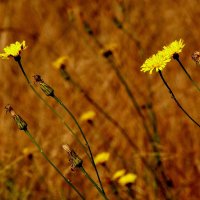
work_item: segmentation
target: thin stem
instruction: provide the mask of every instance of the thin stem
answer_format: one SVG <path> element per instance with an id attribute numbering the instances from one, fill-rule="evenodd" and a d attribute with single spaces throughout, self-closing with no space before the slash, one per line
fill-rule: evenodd
<path id="1" fill-rule="evenodd" d="M 162 80 L 169 91 L 169 92 L 172 96 L 172 97 L 178 106 L 186 115 L 189 119 L 199 127 L 200 127 L 200 124 L 193 119 L 185 110 L 181 105 L 176 98 L 174 94 L 165 80 L 160 70 L 159 73 L 159 74 Z"/>
<path id="2" fill-rule="evenodd" d="M 130 89 L 126 81 L 117 67 L 114 62 L 113 57 L 111 57 L 107 60 L 110 62 L 111 66 L 115 72 L 122 85 L 123 85 L 126 91 L 126 92 L 132 103 L 134 108 L 135 108 L 137 112 L 140 117 L 144 128 L 151 143 L 152 141 L 152 140 L 151 136 L 150 131 L 146 123 L 145 118 L 137 101 Z"/>
<path id="3" fill-rule="evenodd" d="M 196 88 L 200 93 L 200 87 L 198 85 L 192 78 L 185 68 L 181 62 L 179 58 L 174 58 L 179 64 L 180 66 L 186 74 L 187 76 L 195 87 L 196 87 Z"/>
<path id="4" fill-rule="evenodd" d="M 47 103 L 35 89 L 31 83 L 21 63 L 21 59 L 17 59 L 16 61 L 19 65 L 22 72 L 29 85 L 38 98 L 53 112 L 66 127 L 74 137 L 77 141 L 83 148 L 88 157 L 90 157 L 84 144 L 82 143 L 74 132 L 64 120 L 60 114 L 51 106 Z"/>
<path id="5" fill-rule="evenodd" d="M 63 70 L 62 72 L 63 76 L 66 77 L 70 78 L 66 80 L 68 80 L 81 92 L 88 101 L 89 102 L 101 113 L 104 117 L 118 129 L 125 138 L 130 145 L 136 150 L 138 150 L 138 148 L 132 140 L 132 139 L 123 127 L 119 124 L 117 120 L 116 120 L 99 105 L 93 98 L 88 95 L 87 91 L 84 90 L 79 83 L 73 80 L 71 76 L 67 72 Z M 66 75 L 63 74 L 68 74 Z"/>
<path id="6" fill-rule="evenodd" d="M 87 177 L 90 181 L 96 188 L 105 200 L 109 200 L 108 199 L 105 194 L 99 187 L 96 183 L 90 176 L 84 168 L 85 167 L 82 167 L 80 168 L 83 173 L 86 177 L 86 179 Z"/>
<path id="7" fill-rule="evenodd" d="M 80 132 L 86 143 L 86 145 L 88 148 L 90 156 L 91 160 L 90 158 L 92 164 L 94 168 L 99 182 L 103 193 L 105 194 L 101 180 L 96 166 L 94 160 L 92 152 L 90 146 L 84 133 L 78 122 L 72 113 L 63 103 L 57 96 L 53 95 L 52 97 L 62 106 L 65 111 L 69 114 L 76 124 L 80 131 Z"/>
<path id="8" fill-rule="evenodd" d="M 55 165 L 47 156 L 43 151 L 39 144 L 37 143 L 35 139 L 30 133 L 28 130 L 24 130 L 24 131 L 26 134 L 30 139 L 34 145 L 35 145 L 42 155 L 49 163 L 63 178 L 68 185 L 77 193 L 82 200 L 85 200 L 84 196 L 79 192 L 77 188 L 73 185 L 71 181 L 65 177 L 62 173 Z"/>

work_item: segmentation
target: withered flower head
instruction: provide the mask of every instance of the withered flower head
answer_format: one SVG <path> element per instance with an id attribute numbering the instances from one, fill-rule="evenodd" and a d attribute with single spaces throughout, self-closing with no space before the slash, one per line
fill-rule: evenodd
<path id="1" fill-rule="evenodd" d="M 82 166 L 83 161 L 82 160 L 76 153 L 74 150 L 70 149 L 71 148 L 67 145 L 64 145 L 62 146 L 65 151 L 67 151 L 67 152 L 69 156 L 69 161 L 71 165 L 71 169 L 74 170 L 77 168 L 81 168 Z"/>
<path id="2" fill-rule="evenodd" d="M 20 116 L 16 114 L 14 110 L 10 104 L 9 104 L 5 106 L 6 113 L 10 113 L 13 118 L 15 121 L 17 125 L 20 130 L 27 130 L 27 124 Z"/>
<path id="3" fill-rule="evenodd" d="M 200 65 L 200 52 L 199 51 L 195 51 L 192 55 L 192 59 L 196 62 L 197 65 Z"/>

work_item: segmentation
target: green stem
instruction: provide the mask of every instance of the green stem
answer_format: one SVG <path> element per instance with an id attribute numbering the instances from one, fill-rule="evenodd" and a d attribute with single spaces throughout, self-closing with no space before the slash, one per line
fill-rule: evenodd
<path id="1" fill-rule="evenodd" d="M 47 156 L 43 151 L 39 144 L 38 144 L 34 138 L 27 129 L 23 131 L 26 133 L 26 134 L 30 139 L 34 145 L 35 145 L 42 155 L 49 163 L 63 178 L 68 185 L 77 193 L 82 200 L 85 200 L 84 196 L 79 192 L 77 188 L 73 185 L 71 181 L 65 177 L 62 173 L 54 164 Z"/>
<path id="2" fill-rule="evenodd" d="M 105 194 L 101 180 L 96 166 L 94 160 L 92 152 L 90 146 L 84 133 L 78 122 L 72 113 L 63 103 L 57 96 L 53 95 L 52 97 L 58 102 L 56 103 L 59 103 L 63 108 L 71 117 L 74 121 L 79 129 L 81 134 L 85 141 L 89 151 L 90 157 L 91 162 L 94 168 L 99 182 L 103 193 Z"/>
<path id="3" fill-rule="evenodd" d="M 84 144 L 80 141 L 76 134 L 68 125 L 64 120 L 60 114 L 51 106 L 47 103 L 35 89 L 31 83 L 21 63 L 21 58 L 17 58 L 19 59 L 15 59 L 18 64 L 19 65 L 22 72 L 29 85 L 38 98 L 54 113 L 65 126 L 70 132 L 74 137 L 76 140 L 83 148 L 88 157 L 89 157 L 89 155 L 87 151 L 87 149 Z"/>
<path id="4" fill-rule="evenodd" d="M 100 187 L 99 189 L 99 187 L 96 183 L 90 176 L 86 171 L 84 168 L 85 167 L 82 167 L 80 168 L 83 173 L 86 177 L 86 179 L 87 177 L 90 181 L 96 188 L 105 200 L 109 200 L 108 199 L 105 194 L 101 189 Z"/>
<path id="5" fill-rule="evenodd" d="M 180 66 L 186 74 L 187 76 L 195 87 L 196 87 L 196 88 L 200 93 L 200 87 L 198 85 L 192 78 L 185 68 L 181 62 L 179 58 L 174 58 L 179 64 Z"/>
<path id="6" fill-rule="evenodd" d="M 132 140 L 132 139 L 123 127 L 119 124 L 117 120 L 116 120 L 103 109 L 95 100 L 90 97 L 87 93 L 81 86 L 78 82 L 74 81 L 70 75 L 66 71 L 62 71 L 62 75 L 65 77 L 69 77 L 69 79 L 68 80 L 81 92 L 88 101 L 89 102 L 102 114 L 105 118 L 117 128 L 126 139 L 129 144 L 136 150 L 138 151 L 138 148 Z M 66 74 L 68 75 L 63 75 Z"/>
<path id="7" fill-rule="evenodd" d="M 169 92 L 172 96 L 172 97 L 178 106 L 186 115 L 189 119 L 199 127 L 200 127 L 200 124 L 193 119 L 186 111 L 181 105 L 176 98 L 174 94 L 165 80 L 160 70 L 159 73 L 159 74 L 162 80 L 169 91 Z"/>

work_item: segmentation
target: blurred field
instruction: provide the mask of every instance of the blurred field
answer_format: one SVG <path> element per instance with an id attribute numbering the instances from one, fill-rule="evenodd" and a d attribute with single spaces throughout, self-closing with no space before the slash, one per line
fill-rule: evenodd
<path id="1" fill-rule="evenodd" d="M 101 54 L 101 49 L 95 40 L 99 41 L 103 47 L 114 43 L 113 56 L 122 75 L 126 80 L 144 115 L 148 121 L 148 113 L 147 104 L 152 103 L 152 107 L 155 112 L 157 121 L 156 125 L 160 139 L 159 147 L 163 168 L 168 180 L 165 190 L 173 197 L 169 199 L 192 200 L 200 200 L 200 131 L 181 111 L 174 102 L 157 73 L 151 75 L 140 72 L 140 67 L 147 58 L 174 40 L 182 38 L 186 44 L 179 57 L 195 81 L 200 82 L 199 74 L 200 68 L 191 60 L 191 55 L 194 51 L 199 50 L 199 19 L 200 15 L 199 4 L 198 0 L 174 1 L 170 0 L 156 1 L 145 0 L 139 1 L 133 0 L 87 1 L 67 1 L 63 0 L 51 1 L 0 0 L 0 50 L 11 43 L 25 40 L 28 47 L 22 54 L 22 63 L 30 78 L 35 74 L 40 74 L 44 80 L 54 88 L 56 94 L 68 107 L 79 120 L 82 113 L 92 109 L 96 114 L 92 124 L 85 121 L 79 122 L 86 134 L 94 155 L 107 150 L 111 156 L 107 164 L 107 169 L 102 166 L 97 166 L 105 189 L 110 200 L 114 200 L 118 198 L 113 194 L 108 181 L 116 171 L 123 168 L 137 175 L 137 179 L 132 188 L 135 193 L 135 199 L 150 200 L 157 200 L 167 199 L 159 185 L 156 186 L 154 174 L 161 178 L 160 166 L 156 166 L 154 153 L 150 142 L 144 130 L 141 120 L 125 90 L 108 61 Z M 5 112 L 4 108 L 7 103 L 11 104 L 17 113 L 21 115 L 28 124 L 29 130 L 36 138 L 50 158 L 61 170 L 80 190 L 88 200 L 97 200 L 102 198 L 88 180 L 78 171 L 71 171 L 66 153 L 62 148 L 62 144 L 69 144 L 79 155 L 84 160 L 83 164 L 93 178 L 97 180 L 93 169 L 81 147 L 77 143 L 58 119 L 53 114 L 34 94 L 28 86 L 16 62 L 11 60 L 0 60 L 0 108 L 1 112 L 0 127 L 0 200 L 32 199 L 49 200 L 72 200 L 79 199 L 73 191 L 43 158 L 25 134 L 17 129 L 16 123 Z M 199 110 L 200 98 L 199 94 L 175 61 L 171 61 L 163 71 L 164 76 L 185 109 L 200 123 L 200 117 Z M 59 72 L 51 65 L 57 58 L 66 55 L 70 58 L 67 63 L 67 69 L 73 78 L 87 93 L 92 98 L 124 128 L 136 146 L 137 151 L 130 147 L 129 143 L 119 130 L 102 115 L 84 96 L 74 85 L 62 78 Z M 53 99 L 47 97 L 36 87 L 41 94 L 65 119 L 74 130 L 78 131 L 77 127 L 70 118 Z M 125 200 L 132 199 L 127 192 L 127 188 L 117 185 L 121 198 Z M 90 25 L 94 35 L 89 35 L 83 27 L 86 22 Z M 149 171 L 141 160 L 141 156 L 152 166 L 153 174 Z M 124 29 L 119 29 L 113 21 L 114 17 L 122 22 Z"/>

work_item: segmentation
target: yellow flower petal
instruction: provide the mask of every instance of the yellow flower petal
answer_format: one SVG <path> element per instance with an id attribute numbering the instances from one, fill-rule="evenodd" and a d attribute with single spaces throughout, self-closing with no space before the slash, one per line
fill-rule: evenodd
<path id="1" fill-rule="evenodd" d="M 153 56 L 147 59 L 141 67 L 141 71 L 145 72 L 149 72 L 151 75 L 154 68 L 156 71 L 157 72 L 163 70 L 166 66 L 167 63 L 171 61 L 171 59 L 175 53 L 180 53 L 185 45 L 182 39 L 181 39 L 178 41 L 176 40 L 167 46 L 164 46 L 162 51 L 158 51 L 158 53 L 153 55 Z"/>
<path id="2" fill-rule="evenodd" d="M 104 152 L 97 154 L 94 159 L 95 164 L 102 164 L 106 163 L 109 159 L 110 155 L 111 154 L 107 152 Z"/>
<path id="3" fill-rule="evenodd" d="M 118 181 L 119 184 L 123 186 L 127 186 L 125 185 L 130 184 L 134 183 L 137 178 L 137 175 L 132 173 L 129 173 L 121 177 Z"/>
<path id="4" fill-rule="evenodd" d="M 93 111 L 88 111 L 84 113 L 83 113 L 80 118 L 80 121 L 86 121 L 91 120 L 95 117 L 96 113 Z"/>
<path id="5" fill-rule="evenodd" d="M 64 65 L 67 60 L 69 60 L 69 57 L 67 56 L 64 56 L 60 57 L 51 64 L 55 67 L 53 68 L 60 69 L 62 65 Z"/>
<path id="6" fill-rule="evenodd" d="M 24 41 L 21 43 L 17 41 L 18 42 L 13 43 L 15 44 L 10 44 L 10 45 L 4 48 L 4 53 L 1 53 L 0 56 L 2 59 L 8 59 L 10 57 L 16 57 L 20 55 L 22 50 L 26 49 L 27 47 L 25 43 L 25 41 Z"/>
<path id="7" fill-rule="evenodd" d="M 126 172 L 126 170 L 125 169 L 121 169 L 121 170 L 116 171 L 113 176 L 112 179 L 112 180 L 116 180 L 123 176 Z"/>
<path id="8" fill-rule="evenodd" d="M 178 41 L 176 40 L 167 46 L 164 46 L 163 48 L 164 50 L 162 51 L 170 57 L 174 57 L 172 56 L 176 53 L 180 53 L 185 45 L 182 39 L 181 39 Z"/>

